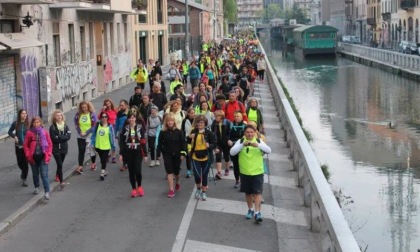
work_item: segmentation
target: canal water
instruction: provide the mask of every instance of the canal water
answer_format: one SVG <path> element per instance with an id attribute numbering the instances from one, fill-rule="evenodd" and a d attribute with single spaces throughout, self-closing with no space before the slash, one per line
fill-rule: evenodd
<path id="1" fill-rule="evenodd" d="M 290 54 L 285 58 L 278 47 L 281 42 L 262 38 L 260 39 L 273 66 L 284 83 L 293 99 L 302 118 L 304 127 L 312 134 L 313 140 L 311 144 L 320 164 L 327 164 L 331 174 L 330 183 L 332 188 L 341 194 L 343 212 L 360 246 L 367 251 L 380 252 L 393 251 L 416 252 L 420 247 L 420 200 L 419 196 L 420 186 L 420 83 L 394 75 L 387 71 L 366 66 L 338 57 L 322 57 L 303 59 Z"/>

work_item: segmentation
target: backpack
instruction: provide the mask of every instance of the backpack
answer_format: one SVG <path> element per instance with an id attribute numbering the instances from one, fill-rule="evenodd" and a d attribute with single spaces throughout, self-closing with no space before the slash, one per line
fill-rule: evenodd
<path id="1" fill-rule="evenodd" d="M 246 110 L 245 109 L 245 108 L 242 102 L 238 101 L 237 100 L 239 108 L 239 109 L 241 113 Z M 225 107 L 224 112 L 226 116 L 228 110 L 229 109 L 227 109 L 230 103 L 231 102 L 227 102 L 225 103 Z"/>
<path id="2" fill-rule="evenodd" d="M 42 161 L 44 157 L 44 152 L 43 154 L 42 148 L 40 142 L 40 138 L 38 134 L 37 133 L 36 140 L 36 145 L 35 150 L 33 154 L 33 158 L 36 163 L 38 163 Z"/>

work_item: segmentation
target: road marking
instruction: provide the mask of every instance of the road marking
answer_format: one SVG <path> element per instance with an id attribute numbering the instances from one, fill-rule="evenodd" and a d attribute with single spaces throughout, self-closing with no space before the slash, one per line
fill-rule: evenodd
<path id="1" fill-rule="evenodd" d="M 307 227 L 305 216 L 303 211 L 299 211 L 282 208 L 275 207 L 264 203 L 261 207 L 261 211 L 264 218 L 270 219 L 275 221 L 279 223 L 302 226 Z M 246 202 L 230 200 L 212 198 L 208 198 L 207 201 L 199 201 L 197 207 L 198 210 L 201 210 L 217 212 L 234 214 L 243 216 L 245 219 L 245 215 L 248 208 Z"/>
<path id="2" fill-rule="evenodd" d="M 181 222 L 176 238 L 171 251 L 174 252 L 181 252 L 183 251 L 183 247 L 186 239 L 187 234 L 197 203 L 197 201 L 194 196 L 195 196 L 195 185 L 193 189 L 188 203 Z"/>
<path id="3" fill-rule="evenodd" d="M 216 244 L 197 241 L 191 240 L 187 240 L 185 245 L 184 252 L 261 252 L 259 251 L 251 250 L 234 247 Z"/>
<path id="4" fill-rule="evenodd" d="M 293 178 L 284 177 L 280 176 L 276 176 L 264 174 L 264 183 L 270 184 L 270 185 L 288 188 L 295 189 L 297 189 L 297 187 Z M 228 176 L 222 176 L 222 179 L 231 180 L 236 180 L 231 172 Z M 217 172 L 216 169 L 215 172 Z"/>

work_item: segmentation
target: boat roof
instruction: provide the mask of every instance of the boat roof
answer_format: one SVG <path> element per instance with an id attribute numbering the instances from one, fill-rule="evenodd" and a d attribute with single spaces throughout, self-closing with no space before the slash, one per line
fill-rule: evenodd
<path id="1" fill-rule="evenodd" d="M 293 32 L 336 32 L 339 30 L 336 28 L 331 26 L 323 25 L 306 25 L 294 29 Z"/>

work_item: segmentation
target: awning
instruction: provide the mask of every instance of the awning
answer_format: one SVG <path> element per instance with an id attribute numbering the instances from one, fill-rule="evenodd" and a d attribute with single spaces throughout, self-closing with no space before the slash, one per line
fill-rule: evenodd
<path id="1" fill-rule="evenodd" d="M 28 35 L 23 33 L 8 33 L 6 34 L 0 34 L 0 43 L 8 48 L 13 49 L 18 49 L 30 47 L 36 47 L 45 45 L 46 44 L 36 39 L 32 38 Z"/>

